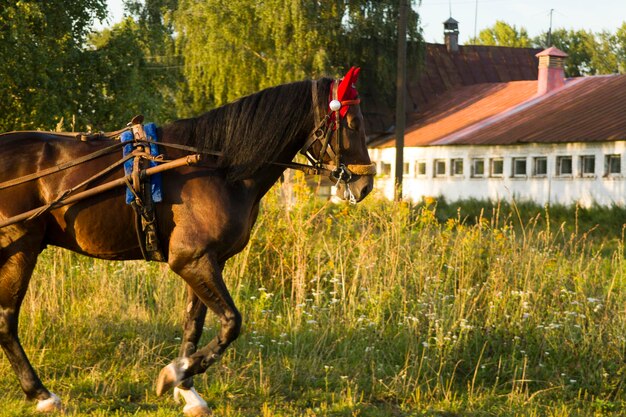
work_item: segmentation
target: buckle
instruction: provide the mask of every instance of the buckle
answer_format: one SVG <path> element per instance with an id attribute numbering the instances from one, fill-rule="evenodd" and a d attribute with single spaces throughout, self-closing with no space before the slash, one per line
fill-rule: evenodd
<path id="1" fill-rule="evenodd" d="M 330 175 L 332 179 L 337 181 L 338 182 L 342 181 L 346 183 L 350 181 L 352 177 L 351 173 L 344 164 L 340 164 L 338 168 L 335 170 L 331 171 Z"/>

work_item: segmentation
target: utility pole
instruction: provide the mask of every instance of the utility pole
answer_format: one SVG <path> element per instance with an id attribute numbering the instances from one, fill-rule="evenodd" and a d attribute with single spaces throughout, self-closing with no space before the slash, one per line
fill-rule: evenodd
<path id="1" fill-rule="evenodd" d="M 477 40 L 477 23 L 478 5 L 478 0 L 476 0 L 475 3 L 475 10 L 474 29 L 474 39 Z"/>
<path id="2" fill-rule="evenodd" d="M 404 160 L 403 156 L 404 148 L 405 114 L 406 80 L 406 42 L 407 20 L 407 0 L 399 0 L 398 31 L 397 75 L 396 82 L 397 91 L 396 96 L 396 127 L 395 131 L 396 137 L 395 179 L 395 191 L 394 196 L 396 201 L 402 201 L 402 184 L 404 169 Z"/>

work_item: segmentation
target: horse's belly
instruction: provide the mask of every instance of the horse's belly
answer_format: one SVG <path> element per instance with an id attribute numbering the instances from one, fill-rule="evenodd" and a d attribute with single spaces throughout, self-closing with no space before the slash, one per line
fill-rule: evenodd
<path id="1" fill-rule="evenodd" d="M 89 256 L 106 259 L 136 259 L 141 257 L 134 225 L 134 214 L 131 207 L 123 204 L 123 198 L 116 192 L 104 194 L 88 200 L 55 210 L 52 214 L 54 219 L 49 226 L 47 236 L 46 243 L 66 248 Z"/>

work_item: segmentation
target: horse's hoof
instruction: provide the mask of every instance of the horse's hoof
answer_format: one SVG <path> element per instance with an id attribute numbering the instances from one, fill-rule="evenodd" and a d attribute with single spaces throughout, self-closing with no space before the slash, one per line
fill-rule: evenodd
<path id="1" fill-rule="evenodd" d="M 160 396 L 174 387 L 179 383 L 177 376 L 177 369 L 174 363 L 170 363 L 160 371 L 156 384 L 156 392 L 157 396 Z"/>
<path id="2" fill-rule="evenodd" d="M 44 400 L 39 400 L 36 407 L 36 411 L 44 413 L 59 412 L 63 411 L 62 404 L 60 399 L 56 394 L 51 393 L 50 397 Z"/>
<path id="3" fill-rule="evenodd" d="M 188 409 L 187 408 L 186 406 L 183 411 L 183 412 L 186 417 L 208 417 L 212 416 L 211 412 L 207 406 L 195 406 Z"/>
<path id="4" fill-rule="evenodd" d="M 161 370 L 156 383 L 156 392 L 157 396 L 160 396 L 171 389 L 177 386 L 183 379 L 184 371 L 188 369 L 189 365 L 189 358 L 184 358 L 182 359 L 178 359 L 166 366 Z"/>
<path id="5" fill-rule="evenodd" d="M 177 387 L 174 390 L 174 399 L 179 403 L 182 396 L 186 404 L 182 411 L 186 417 L 204 417 L 212 415 L 205 400 L 201 397 L 193 387 L 189 389 L 181 389 Z"/>

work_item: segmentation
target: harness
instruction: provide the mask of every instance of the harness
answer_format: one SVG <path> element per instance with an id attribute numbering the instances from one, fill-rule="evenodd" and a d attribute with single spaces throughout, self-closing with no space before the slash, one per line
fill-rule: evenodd
<path id="1" fill-rule="evenodd" d="M 135 230 L 142 255 L 146 260 L 165 261 L 166 259 L 162 251 L 158 236 L 155 208 L 155 204 L 162 201 L 161 188 L 161 175 L 157 174 L 146 178 L 141 178 L 140 173 L 150 167 L 157 166 L 157 161 L 163 160 L 163 155 L 159 154 L 157 145 L 148 142 L 156 141 L 156 127 L 153 123 L 146 126 L 134 119 L 135 123 L 131 122 L 131 131 L 122 133 L 120 137 L 121 142 L 125 143 L 124 150 L 124 155 L 135 154 L 134 158 L 124 163 L 124 168 L 127 180 L 126 202 L 133 208 L 135 215 Z"/>
<path id="2" fill-rule="evenodd" d="M 118 151 L 123 147 L 132 144 L 133 149 L 119 160 L 74 187 L 63 191 L 50 202 L 43 206 L 0 221 L 0 228 L 23 221 L 34 219 L 56 208 L 70 204 L 120 186 L 125 185 L 134 198 L 133 207 L 136 214 L 136 227 L 138 240 L 142 254 L 146 260 L 165 260 L 157 236 L 156 221 L 149 177 L 168 170 L 183 166 L 203 166 L 209 168 L 216 168 L 214 164 L 207 163 L 207 158 L 223 156 L 222 152 L 200 150 L 196 147 L 153 141 L 146 134 L 143 124 L 143 116 L 137 116 L 123 129 L 111 133 L 37 132 L 51 137 L 72 138 L 82 141 L 113 139 L 118 138 L 126 132 L 132 131 L 132 141 L 120 142 L 74 160 L 31 174 L 20 177 L 0 184 L 0 190 L 8 188 L 53 174 Z M 312 81 L 312 103 L 317 123 L 300 151 L 307 159 L 311 165 L 292 162 L 288 163 L 273 162 L 272 164 L 317 175 L 327 174 L 332 179 L 337 181 L 336 186 L 343 182 L 346 189 L 346 197 L 352 202 L 356 202 L 348 184 L 354 176 L 375 175 L 376 171 L 375 164 L 345 164 L 342 160 L 342 121 L 350 106 L 360 104 L 360 99 L 356 98 L 340 100 L 338 94 L 340 80 L 333 80 L 326 114 L 320 119 L 320 104 L 317 81 Z M 132 159 L 133 170 L 122 178 L 81 191 L 90 184 Z M 153 155 L 149 149 L 151 145 L 191 152 L 192 154 L 173 160 L 165 160 L 163 155 Z M 0 135 L 32 135 L 34 131 L 22 131 Z M 313 148 L 319 141 L 321 149 L 316 157 Z M 334 135 L 335 149 L 331 142 Z"/>

